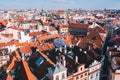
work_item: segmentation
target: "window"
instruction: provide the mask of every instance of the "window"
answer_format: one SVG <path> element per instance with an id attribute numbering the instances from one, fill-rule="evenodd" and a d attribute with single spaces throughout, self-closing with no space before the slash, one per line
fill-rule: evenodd
<path id="1" fill-rule="evenodd" d="M 63 72 L 62 74 L 62 79 L 64 79 L 65 78 L 65 74 Z"/>
<path id="2" fill-rule="evenodd" d="M 96 76 L 98 76 L 98 72 L 97 71 Z"/>
<path id="3" fill-rule="evenodd" d="M 57 80 L 59 80 L 59 76 L 57 74 L 56 79 Z"/>
<path id="4" fill-rule="evenodd" d="M 84 75 L 80 75 L 81 79 L 83 76 Z"/>
<path id="5" fill-rule="evenodd" d="M 91 78 L 93 78 L 93 75 L 91 75 Z"/>
<path id="6" fill-rule="evenodd" d="M 85 76 L 87 76 L 87 73 L 85 73 Z"/>
<path id="7" fill-rule="evenodd" d="M 82 72 L 82 67 L 80 69 Z"/>
<path id="8" fill-rule="evenodd" d="M 79 77 L 77 75 L 76 80 L 79 80 Z"/>

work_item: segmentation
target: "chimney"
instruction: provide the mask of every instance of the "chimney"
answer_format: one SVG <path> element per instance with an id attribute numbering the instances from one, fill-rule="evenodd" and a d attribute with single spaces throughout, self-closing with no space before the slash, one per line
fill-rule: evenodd
<path id="1" fill-rule="evenodd" d="M 82 52 L 82 49 L 81 48 L 78 50 Z"/>
<path id="2" fill-rule="evenodd" d="M 59 48 L 60 52 L 62 52 L 62 47 Z"/>
<path id="3" fill-rule="evenodd" d="M 70 48 L 72 48 L 72 44 L 70 44 Z"/>
<path id="4" fill-rule="evenodd" d="M 107 50 L 109 50 L 109 47 L 107 47 Z"/>
<path id="5" fill-rule="evenodd" d="M 47 52 L 48 57 L 49 56 L 49 52 Z"/>
<path id="6" fill-rule="evenodd" d="M 65 45 L 64 47 L 66 50 L 67 46 L 67 45 Z"/>
<path id="7" fill-rule="evenodd" d="M 67 53 L 67 49 L 64 49 L 64 53 L 66 54 Z"/>
<path id="8" fill-rule="evenodd" d="M 88 49 L 89 50 L 91 50 L 91 46 L 89 44 Z"/>
<path id="9" fill-rule="evenodd" d="M 56 53 L 58 49 L 56 47 L 55 49 Z"/>
<path id="10" fill-rule="evenodd" d="M 48 26 L 47 28 L 47 32 L 50 32 Z"/>
<path id="11" fill-rule="evenodd" d="M 87 51 L 84 51 L 85 54 L 87 54 Z"/>
<path id="12" fill-rule="evenodd" d="M 66 63 L 65 56 L 62 56 L 62 63 L 65 67 L 66 65 Z"/>
<path id="13" fill-rule="evenodd" d="M 75 57 L 75 62 L 78 63 L 78 56 Z"/>
<path id="14" fill-rule="evenodd" d="M 117 48 L 117 45 L 113 46 L 116 48 Z"/>

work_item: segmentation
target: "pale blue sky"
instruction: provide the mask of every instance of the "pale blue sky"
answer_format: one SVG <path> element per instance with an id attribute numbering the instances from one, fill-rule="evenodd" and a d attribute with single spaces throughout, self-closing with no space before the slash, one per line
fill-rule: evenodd
<path id="1" fill-rule="evenodd" d="M 62 9 L 75 8 L 90 9 L 105 9 L 103 8 L 112 9 L 120 9 L 120 0 L 0 0 L 0 9 L 23 9 L 34 8 L 32 9 L 36 8 L 41 9 L 41 8 L 46 9 Z"/>

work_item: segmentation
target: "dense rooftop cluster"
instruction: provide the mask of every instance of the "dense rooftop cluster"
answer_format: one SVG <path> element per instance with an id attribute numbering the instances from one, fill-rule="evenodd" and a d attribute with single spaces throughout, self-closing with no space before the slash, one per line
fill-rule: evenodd
<path id="1" fill-rule="evenodd" d="M 3 80 L 100 80 L 103 68 L 104 61 L 105 57 L 103 53 L 108 35 L 109 35 L 109 31 L 111 30 L 112 26 L 119 26 L 118 22 L 120 21 L 119 19 L 118 19 L 120 15 L 118 14 L 113 15 L 114 10 L 97 10 L 93 11 L 79 10 L 36 10 L 29 9 L 31 10 L 0 10 L 0 79 Z M 109 56 L 111 61 L 109 62 L 116 60 L 116 64 L 120 65 L 119 64 L 119 57 L 117 56 L 119 52 L 119 47 L 120 46 L 116 45 L 116 47 L 109 47 L 108 50 L 110 54 Z M 115 35 L 119 35 L 119 31 L 117 27 L 113 28 L 116 30 L 117 28 L 117 32 L 112 30 L 113 33 L 111 41 L 114 41 L 117 45 L 118 43 L 119 45 L 119 40 L 115 41 L 120 37 Z M 116 71 L 116 66 L 115 69 Z"/>

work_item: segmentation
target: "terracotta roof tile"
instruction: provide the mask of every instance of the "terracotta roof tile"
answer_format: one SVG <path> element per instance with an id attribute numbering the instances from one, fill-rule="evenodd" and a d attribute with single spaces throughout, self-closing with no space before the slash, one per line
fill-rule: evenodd
<path id="1" fill-rule="evenodd" d="M 7 38 L 12 38 L 13 36 L 13 34 L 4 34 L 2 33 L 1 35 Z"/>
<path id="2" fill-rule="evenodd" d="M 45 22 L 44 24 L 43 22 L 43 26 L 50 26 L 50 23 Z"/>
<path id="3" fill-rule="evenodd" d="M 15 55 L 17 59 L 21 59 L 20 53 L 17 51 L 15 51 Z"/>
<path id="4" fill-rule="evenodd" d="M 14 44 L 13 40 L 12 42 L 8 42 L 4 45 L 7 46 L 14 45 Z"/>
<path id="5" fill-rule="evenodd" d="M 16 64 L 15 62 L 17 61 L 16 57 L 14 56 L 13 55 L 12 60 L 6 70 L 9 71 L 15 68 Z"/>
<path id="6" fill-rule="evenodd" d="M 70 23 L 75 24 L 76 24 L 77 21 L 75 20 L 71 20 Z"/>
<path id="7" fill-rule="evenodd" d="M 41 55 L 39 53 L 39 52 L 36 53 L 38 54 L 31 57 L 29 63 L 30 61 L 30 66 L 31 64 L 34 69 L 35 74 L 36 73 L 39 80 L 43 78 L 48 72 L 48 70 L 47 69 L 52 66 L 47 60 L 44 60 L 42 64 L 38 67 L 36 64 L 36 60 L 37 61 L 39 57 L 41 57 Z"/>
<path id="8" fill-rule="evenodd" d="M 36 47 L 38 44 L 38 42 L 31 42 L 29 43 L 30 47 Z"/>
<path id="9" fill-rule="evenodd" d="M 59 34 L 54 34 L 56 35 L 50 35 L 39 38 L 38 39 L 39 43 L 42 43 L 40 42 L 46 40 L 59 37 Z"/>
<path id="10" fill-rule="evenodd" d="M 57 30 L 53 27 L 48 29 L 51 31 L 55 31 Z"/>
<path id="11" fill-rule="evenodd" d="M 23 66 L 25 70 L 28 80 L 36 80 L 36 77 L 34 75 L 31 71 L 29 67 L 27 62 L 23 60 L 22 59 Z"/>
<path id="12" fill-rule="evenodd" d="M 14 42 L 15 46 L 19 46 L 19 44 L 18 40 L 14 40 Z"/>
<path id="13" fill-rule="evenodd" d="M 30 31 L 29 36 L 33 36 L 40 35 L 40 32 L 31 32 Z"/>
<path id="14" fill-rule="evenodd" d="M 72 44 L 72 35 L 67 34 L 63 36 L 63 38 L 64 42 L 68 45 Z"/>
<path id="15" fill-rule="evenodd" d="M 22 42 L 24 43 L 21 43 L 18 45 L 23 46 L 28 46 L 30 45 L 26 42 Z"/>
<path id="16" fill-rule="evenodd" d="M 23 54 L 30 53 L 32 53 L 31 47 L 29 46 L 25 46 L 21 47 L 21 50 Z"/>
<path id="17" fill-rule="evenodd" d="M 1 50 L 4 46 L 5 48 L 5 43 L 0 43 L 0 48 Z"/>
<path id="18" fill-rule="evenodd" d="M 49 59 L 44 53 L 40 52 L 39 51 L 40 55 L 41 55 L 52 65 L 54 65 L 54 62 Z M 38 46 L 38 49 L 40 49 L 40 46 Z"/>
<path id="19" fill-rule="evenodd" d="M 23 31 L 24 33 L 24 29 L 22 28 L 18 28 L 15 26 L 10 26 L 12 27 L 8 27 L 16 30 Z"/>
<path id="20" fill-rule="evenodd" d="M 24 18 L 20 17 L 22 18 L 16 18 L 14 19 L 20 22 L 23 22 L 24 20 Z"/>
<path id="21" fill-rule="evenodd" d="M 5 20 L 0 20 L 0 24 L 1 22 L 3 26 L 6 26 L 7 25 L 7 21 Z"/>
<path id="22" fill-rule="evenodd" d="M 64 10 L 58 10 L 57 13 L 64 13 L 66 11 Z"/>
<path id="23" fill-rule="evenodd" d="M 12 76 L 9 74 L 8 73 L 6 80 L 13 80 Z"/>

